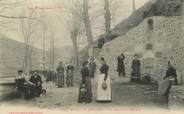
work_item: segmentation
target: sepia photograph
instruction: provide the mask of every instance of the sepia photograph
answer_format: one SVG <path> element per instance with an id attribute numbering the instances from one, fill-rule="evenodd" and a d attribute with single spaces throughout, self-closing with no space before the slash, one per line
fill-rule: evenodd
<path id="1" fill-rule="evenodd" d="M 157 111 L 169 114 L 184 112 L 184 14 L 184 0 L 0 0 L 0 109 L 0 114 L 49 114 L 54 113 L 58 114 L 65 113 L 77 113 L 82 114 L 83 111 L 87 111 L 87 113 L 96 112 L 96 114 L 102 114 L 103 112 L 114 113 L 127 112 L 144 114 L 145 111 L 152 113 Z"/>

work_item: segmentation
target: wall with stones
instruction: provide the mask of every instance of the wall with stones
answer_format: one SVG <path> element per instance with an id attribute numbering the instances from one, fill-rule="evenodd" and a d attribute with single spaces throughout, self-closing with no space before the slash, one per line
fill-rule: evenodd
<path id="1" fill-rule="evenodd" d="M 161 17 L 155 16 L 157 17 L 151 17 L 146 19 L 139 25 L 127 33 L 126 35 L 118 37 L 118 38 L 104 45 L 103 49 L 101 51 L 100 56 L 105 56 L 106 60 L 110 67 L 110 72 L 108 73 L 112 76 L 117 76 L 116 70 L 117 66 L 117 56 L 122 53 L 125 53 L 126 71 L 127 76 L 130 76 L 131 68 L 131 62 L 133 58 L 134 54 L 138 54 L 140 58 L 141 62 L 141 72 L 143 76 L 145 73 L 145 67 L 150 67 L 150 72 L 152 77 L 156 80 L 160 79 L 161 78 L 165 75 L 165 71 L 167 66 L 167 61 L 170 61 L 177 70 L 179 75 L 183 72 L 184 67 L 183 62 L 184 64 L 184 42 L 183 33 L 184 33 L 182 28 L 183 22 L 181 17 Z M 148 20 L 151 19 L 153 22 L 151 28 L 149 23 Z"/>

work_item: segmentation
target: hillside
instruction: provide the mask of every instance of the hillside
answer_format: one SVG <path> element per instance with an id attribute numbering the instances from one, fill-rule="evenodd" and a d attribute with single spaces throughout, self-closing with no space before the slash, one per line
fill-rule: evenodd
<path id="1" fill-rule="evenodd" d="M 0 41 L 0 77 L 10 77 L 15 75 L 17 70 L 22 69 L 22 65 L 24 60 L 24 47 L 25 45 L 21 42 L 16 41 L 5 37 L 6 36 L 1 36 Z M 59 62 L 62 61 L 65 63 L 68 63 L 73 55 L 73 47 L 71 46 L 65 46 L 63 47 L 55 48 L 54 51 L 54 56 L 55 68 L 56 68 Z M 42 70 L 43 54 L 42 50 L 34 47 L 31 48 L 33 48 L 32 55 L 32 68 L 33 70 L 37 69 L 38 70 Z M 47 51 L 46 54 L 47 55 L 45 59 L 46 59 L 46 69 L 50 68 L 49 67 L 49 51 Z"/>
<path id="2" fill-rule="evenodd" d="M 20 42 L 10 39 L 4 36 L 1 36 L 0 41 L 0 52 L 1 50 L 0 57 L 0 77 L 11 77 L 15 75 L 16 75 L 17 70 L 22 69 L 22 67 L 24 59 L 24 44 Z M 32 68 L 35 69 L 40 69 L 42 68 L 41 64 L 42 60 L 42 50 L 33 47 L 32 54 Z"/>
<path id="3" fill-rule="evenodd" d="M 73 51 L 73 47 L 71 46 L 64 46 L 62 47 L 56 48 L 54 49 L 55 57 L 55 68 L 61 60 L 62 61 L 65 63 L 69 63 L 71 59 L 74 55 Z"/>
<path id="4" fill-rule="evenodd" d="M 165 75 L 165 73 L 167 61 L 171 61 L 171 62 L 176 68 L 180 77 L 181 73 L 182 74 L 184 67 L 183 68 L 184 60 L 184 48 L 183 41 L 184 43 L 183 34 L 184 36 L 183 31 L 181 27 L 182 27 L 183 23 L 181 17 L 161 17 L 155 16 L 157 17 L 151 17 L 146 19 L 140 24 L 136 27 L 128 32 L 126 35 L 117 37 L 117 38 L 112 41 L 105 44 L 103 48 L 100 53 L 100 56 L 104 56 L 106 58 L 107 62 L 110 66 L 110 76 L 117 76 L 116 70 L 117 64 L 116 59 L 119 54 L 124 53 L 125 55 L 126 68 L 127 76 L 130 76 L 131 69 L 130 65 L 134 54 L 138 54 L 141 60 L 142 66 L 141 71 L 144 76 L 145 71 L 144 67 L 149 66 L 153 67 L 151 70 L 152 77 L 156 79 L 157 80 Z M 150 30 L 148 27 L 148 22 L 149 18 L 153 20 L 153 28 Z M 150 44 L 151 44 L 152 48 L 147 50 L 146 46 Z"/>

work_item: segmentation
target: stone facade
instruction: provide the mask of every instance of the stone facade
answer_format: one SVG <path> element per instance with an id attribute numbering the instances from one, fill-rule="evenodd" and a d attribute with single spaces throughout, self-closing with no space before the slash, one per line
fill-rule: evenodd
<path id="1" fill-rule="evenodd" d="M 165 74 L 166 69 L 167 65 L 167 61 L 170 61 L 177 70 L 179 77 L 182 73 L 184 68 L 183 63 L 184 65 L 184 47 L 183 42 L 184 44 L 183 31 L 182 26 L 183 22 L 181 17 L 160 17 L 156 16 L 158 17 L 151 17 L 146 19 L 139 25 L 127 33 L 126 35 L 118 37 L 118 38 L 104 45 L 104 47 L 100 54 L 100 56 L 104 56 L 106 58 L 107 62 L 110 66 L 110 75 L 115 76 L 117 75 L 116 71 L 117 63 L 116 59 L 119 54 L 123 53 L 125 54 L 126 70 L 128 76 L 130 75 L 131 69 L 131 62 L 133 58 L 134 54 L 138 54 L 140 58 L 142 64 L 141 67 L 142 77 L 145 73 L 145 67 L 148 67 L 150 71 L 152 78 L 156 80 L 161 79 Z M 149 19 L 152 19 L 153 23 L 153 27 L 150 31 L 149 26 L 150 26 L 148 22 Z M 147 49 L 150 44 L 151 48 Z"/>
<path id="2" fill-rule="evenodd" d="M 183 111 L 184 103 L 183 105 L 184 97 L 184 87 L 182 86 L 172 86 L 169 97 L 169 98 L 168 102 L 169 100 L 168 105 L 169 109 L 175 110 L 182 109 Z"/>

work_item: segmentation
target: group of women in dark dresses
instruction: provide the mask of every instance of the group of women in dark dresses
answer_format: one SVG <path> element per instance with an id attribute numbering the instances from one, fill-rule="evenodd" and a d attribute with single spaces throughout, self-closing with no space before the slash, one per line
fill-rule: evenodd
<path id="1" fill-rule="evenodd" d="M 138 55 L 136 54 L 135 53 L 134 58 L 132 61 L 131 68 L 132 68 L 131 75 L 131 81 L 138 82 L 140 81 L 140 77 L 141 73 L 140 72 L 140 68 L 141 64 L 139 58 L 138 60 Z M 117 70 L 120 78 L 121 77 L 123 76 L 124 78 L 126 76 L 125 72 L 125 68 L 124 61 L 125 57 L 124 54 L 120 54 L 122 55 L 118 56 L 117 61 L 118 65 L 117 66 Z"/>
<path id="2" fill-rule="evenodd" d="M 98 76 L 97 93 L 96 100 L 100 102 L 103 101 L 109 101 L 109 103 L 112 99 L 111 86 L 111 80 L 109 76 L 108 75 L 109 66 L 107 64 L 104 58 L 102 57 L 101 56 L 101 60 L 100 75 Z M 82 81 L 80 85 L 79 94 L 78 102 L 81 103 L 90 103 L 92 100 L 92 91 L 91 78 L 88 63 L 89 65 L 88 61 L 87 61 L 83 63 L 83 67 L 81 71 L 82 79 Z M 139 81 L 140 79 L 140 60 L 139 60 L 137 55 L 135 55 L 133 61 L 132 60 L 132 65 L 131 80 L 134 81 Z M 118 62 L 118 65 L 117 70 L 119 74 L 120 77 L 124 76 L 125 78 L 125 71 L 124 60 L 125 58 L 123 54 L 122 54 L 117 58 Z"/>
<path id="3" fill-rule="evenodd" d="M 100 75 L 98 80 L 97 91 L 97 101 L 111 101 L 111 90 L 110 79 L 108 75 L 109 66 L 106 63 L 105 59 L 102 56 L 101 60 Z M 88 66 L 88 61 L 84 62 L 82 66 L 83 66 L 82 71 L 81 69 L 82 81 L 80 85 L 79 91 L 79 95 L 78 102 L 81 103 L 90 103 L 92 100 L 93 95 L 92 94 L 92 90 L 91 79 L 90 72 Z"/>

